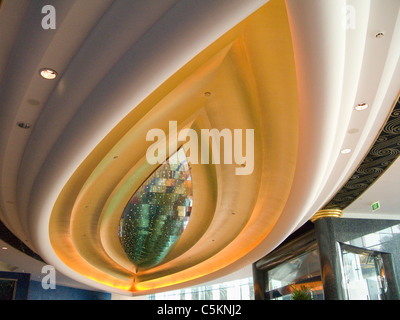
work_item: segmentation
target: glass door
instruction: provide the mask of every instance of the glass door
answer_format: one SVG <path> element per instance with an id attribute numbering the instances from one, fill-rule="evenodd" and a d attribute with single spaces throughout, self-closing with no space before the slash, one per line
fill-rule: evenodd
<path id="1" fill-rule="evenodd" d="M 324 299 L 321 275 L 319 252 L 316 248 L 315 250 L 304 253 L 287 260 L 278 265 L 273 268 L 268 270 L 264 276 L 266 281 L 266 286 L 265 299 L 270 300 L 282 300 L 305 299 L 322 300 Z"/>
<path id="2" fill-rule="evenodd" d="M 385 272 L 381 255 L 377 252 L 362 249 L 345 245 L 341 245 L 342 257 L 342 265 L 345 282 L 346 291 L 348 300 L 385 300 L 387 289 Z"/>

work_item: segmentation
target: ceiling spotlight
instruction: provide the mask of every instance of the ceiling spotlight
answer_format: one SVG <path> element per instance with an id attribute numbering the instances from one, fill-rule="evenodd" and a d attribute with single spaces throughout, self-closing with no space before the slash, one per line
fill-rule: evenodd
<path id="1" fill-rule="evenodd" d="M 28 123 L 22 122 L 18 122 L 20 123 L 17 123 L 17 126 L 23 129 L 28 129 L 32 126 Z"/>
<path id="2" fill-rule="evenodd" d="M 342 149 L 341 152 L 341 154 L 346 154 L 351 153 L 352 150 L 347 148 L 346 149 Z"/>
<path id="3" fill-rule="evenodd" d="M 370 106 L 366 103 L 361 103 L 355 106 L 355 110 L 360 111 L 362 111 L 368 108 Z"/>
<path id="4" fill-rule="evenodd" d="M 384 33 L 383 32 L 379 32 L 374 36 L 379 39 L 379 38 L 383 38 L 384 37 Z"/>
<path id="5" fill-rule="evenodd" d="M 7 250 L 8 248 L 3 246 L 2 249 L 3 250 Z"/>
<path id="6" fill-rule="evenodd" d="M 52 80 L 56 78 L 57 76 L 57 72 L 55 70 L 48 68 L 44 68 L 40 70 L 40 75 L 45 79 Z"/>

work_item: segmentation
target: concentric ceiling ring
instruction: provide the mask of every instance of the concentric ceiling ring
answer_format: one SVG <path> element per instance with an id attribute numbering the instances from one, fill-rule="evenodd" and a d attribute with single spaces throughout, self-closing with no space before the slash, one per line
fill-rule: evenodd
<path id="1" fill-rule="evenodd" d="M 213 277 L 226 270 L 239 268 L 244 262 L 236 263 L 256 247 L 270 231 L 280 214 L 289 196 L 296 163 L 298 136 L 297 97 L 296 75 L 289 27 L 284 3 L 274 4 L 258 11 L 213 44 L 177 73 L 130 113 L 98 146 L 73 175 L 58 198 L 50 220 L 50 237 L 52 245 L 59 258 L 70 268 L 83 275 L 98 282 L 136 294 L 143 294 L 196 281 L 207 275 Z M 177 121 L 179 131 L 189 127 L 201 137 L 201 129 L 238 130 L 244 134 L 248 128 L 254 131 L 254 169 L 251 175 L 236 175 L 237 164 L 213 164 L 212 159 L 207 163 L 190 164 L 193 187 L 193 205 L 190 223 L 161 263 L 147 270 L 137 269 L 127 256 L 119 239 L 120 218 L 129 199 L 158 166 L 147 163 L 145 155 L 151 143 L 146 140 L 147 131 L 157 127 L 171 136 L 169 121 Z M 280 121 L 283 112 L 290 115 L 285 122 Z M 246 150 L 247 139 L 242 138 L 242 150 Z M 270 32 L 271 27 L 266 21 L 273 23 L 275 32 Z M 182 143 L 167 152 L 175 152 Z M 276 158 L 274 151 L 281 155 Z M 265 41 L 258 41 L 261 36 Z"/>

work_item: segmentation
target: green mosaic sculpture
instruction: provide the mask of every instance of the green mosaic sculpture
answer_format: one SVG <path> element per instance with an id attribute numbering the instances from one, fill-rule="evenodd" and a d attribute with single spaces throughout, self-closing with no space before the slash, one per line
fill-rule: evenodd
<path id="1" fill-rule="evenodd" d="M 173 245 L 184 231 L 189 220 L 192 206 L 192 184 L 190 170 L 184 150 L 181 148 L 155 171 L 141 186 L 132 197 L 125 209 L 121 218 L 119 235 L 122 246 L 131 262 L 138 268 L 148 269 L 160 263 L 170 251 Z"/>

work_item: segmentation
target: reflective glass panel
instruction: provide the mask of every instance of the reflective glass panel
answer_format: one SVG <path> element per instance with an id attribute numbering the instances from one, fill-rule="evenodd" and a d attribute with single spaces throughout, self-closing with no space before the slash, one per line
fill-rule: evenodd
<path id="1" fill-rule="evenodd" d="M 135 264 L 136 268 L 149 268 L 161 262 L 185 229 L 190 217 L 192 206 L 192 182 L 188 162 L 183 148 L 181 148 L 155 171 L 142 185 L 135 193 L 130 200 L 123 213 L 120 223 L 120 230 L 119 235 L 122 246 L 130 260 Z"/>
<path id="2" fill-rule="evenodd" d="M 153 294 L 146 297 L 150 300 L 254 300 L 254 292 L 253 277 L 241 279 L 225 282 L 211 284 L 207 284 L 199 286 L 178 290 Z M 232 310 L 231 311 L 231 317 L 232 315 Z"/>
<path id="3" fill-rule="evenodd" d="M 275 267 L 267 271 L 266 278 L 266 299 L 273 300 L 291 300 L 297 298 L 294 294 L 295 290 L 305 291 L 313 300 L 323 300 L 323 292 L 320 267 L 319 250 L 314 250 L 300 255 L 282 263 Z"/>
<path id="4" fill-rule="evenodd" d="M 342 247 L 342 265 L 346 286 L 347 300 L 380 300 L 385 299 L 385 293 L 387 290 L 387 286 L 385 272 L 383 265 L 383 261 L 379 253 L 365 250 L 365 251 L 355 249 L 350 247 Z"/>

